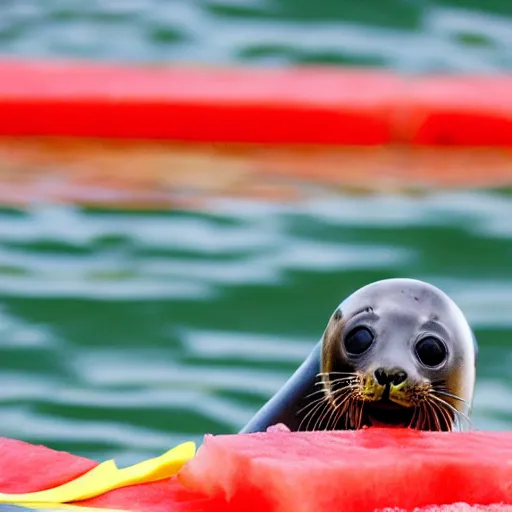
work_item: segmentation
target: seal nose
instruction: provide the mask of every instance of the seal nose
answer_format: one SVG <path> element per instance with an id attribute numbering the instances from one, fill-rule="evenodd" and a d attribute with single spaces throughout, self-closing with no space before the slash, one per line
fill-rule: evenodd
<path id="1" fill-rule="evenodd" d="M 382 368 L 378 368 L 374 373 L 375 378 L 377 382 L 381 385 L 399 385 L 407 379 L 407 373 L 401 369 L 396 368 L 389 370 Z"/>

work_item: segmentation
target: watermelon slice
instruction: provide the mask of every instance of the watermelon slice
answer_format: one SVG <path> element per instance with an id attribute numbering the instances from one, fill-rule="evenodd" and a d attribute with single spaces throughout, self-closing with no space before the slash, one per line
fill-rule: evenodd
<path id="1" fill-rule="evenodd" d="M 86 458 L 13 439 L 0 438 L 0 493 L 22 494 L 54 488 L 77 478 L 97 466 L 98 462 Z M 135 512 L 193 512 L 221 510 L 223 500 L 209 498 L 190 491 L 182 487 L 174 477 L 164 481 L 134 485 L 108 492 L 97 497 L 75 503 L 83 506 L 127 510 Z M 216 502 L 221 504 L 214 508 Z"/>
<path id="2" fill-rule="evenodd" d="M 371 428 L 357 431 L 337 432 L 274 432 L 206 437 L 195 458 L 189 461 L 178 474 L 178 480 L 187 488 L 198 493 L 228 500 L 230 511 L 262 510 L 270 512 L 307 512 L 316 511 L 371 512 L 389 507 L 399 510 L 411 510 L 432 505 L 463 503 L 474 505 L 506 504 L 502 510 L 512 511 L 512 476 L 512 433 L 486 432 L 453 433 L 423 432 L 407 429 Z M 464 505 L 454 505 L 446 511 L 465 511 Z M 446 512 L 441 508 L 433 508 L 432 512 Z"/>
<path id="3" fill-rule="evenodd" d="M 40 445 L 35 445 L 14 439 L 0 438 L 0 493 L 21 493 L 38 491 L 56 487 L 78 477 L 97 466 L 99 462 L 65 452 L 56 451 Z"/>
<path id="4" fill-rule="evenodd" d="M 430 506 L 422 508 L 416 508 L 412 511 L 398 508 L 388 508 L 374 511 L 377 512 L 512 512 L 512 506 L 505 504 L 481 505 L 470 505 L 466 503 L 454 503 L 456 504 Z"/>
<path id="5" fill-rule="evenodd" d="M 133 512 L 225 512 L 227 504 L 221 496 L 205 496 L 199 493 L 191 491 L 183 487 L 174 477 L 169 480 L 129 486 L 124 488 L 114 490 L 93 498 L 73 503 L 81 506 L 94 508 L 127 510 Z"/>
<path id="6" fill-rule="evenodd" d="M 423 508 L 418 508 L 408 511 L 404 509 L 394 508 L 388 508 L 374 511 L 377 512 L 512 512 L 512 506 L 504 504 L 484 505 L 470 505 L 466 503 L 455 503 L 455 504 L 436 506 L 431 506 Z"/>
<path id="7" fill-rule="evenodd" d="M 274 428 L 270 433 L 207 437 L 197 456 L 186 464 L 177 477 L 157 482 L 127 486 L 75 504 L 90 507 L 129 510 L 135 512 L 236 512 L 240 511 L 297 512 L 303 511 L 386 512 L 512 512 L 512 434 L 475 432 L 467 434 L 428 433 L 398 429 L 371 429 L 353 432 L 288 433 L 286 429 Z M 98 465 L 96 461 L 20 441 L 0 438 L 0 492 L 23 493 L 52 488 L 74 479 Z M 434 503 L 451 505 L 429 506 Z"/>

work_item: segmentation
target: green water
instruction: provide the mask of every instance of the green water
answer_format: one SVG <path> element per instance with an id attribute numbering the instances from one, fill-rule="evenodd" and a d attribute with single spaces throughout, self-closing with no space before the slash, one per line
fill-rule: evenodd
<path id="1" fill-rule="evenodd" d="M 257 65 L 287 65 L 291 63 L 312 63 L 377 65 L 408 71 L 432 71 L 487 72 L 499 69 L 510 69 L 512 62 L 512 2 L 506 0 L 167 0 L 0 0 L 0 52 L 21 56 L 92 58 L 114 60 L 172 62 L 199 62 L 221 64 L 241 62 Z"/>
<path id="2" fill-rule="evenodd" d="M 427 280 L 445 289 L 461 306 L 475 330 L 481 346 L 474 420 L 477 429 L 510 429 L 512 425 L 511 387 L 512 309 L 512 197 L 498 193 L 436 193 L 422 198 L 375 196 L 368 197 L 326 196 L 306 203 L 284 206 L 228 200 L 212 202 L 205 212 L 143 213 L 89 211 L 48 206 L 23 212 L 4 211 L 0 216 L 0 327 L 1 331 L 0 426 L 2 435 L 16 437 L 100 459 L 115 457 L 122 465 L 158 454 L 175 444 L 190 439 L 200 442 L 204 433 L 236 432 L 293 372 L 319 338 L 332 311 L 347 294 L 372 280 L 403 275 Z"/>

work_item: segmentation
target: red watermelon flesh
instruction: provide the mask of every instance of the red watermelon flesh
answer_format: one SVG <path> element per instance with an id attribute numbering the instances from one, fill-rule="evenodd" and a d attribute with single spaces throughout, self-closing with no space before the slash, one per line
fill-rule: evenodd
<path id="1" fill-rule="evenodd" d="M 459 502 L 484 505 L 496 503 L 512 504 L 512 433 L 493 432 L 442 433 L 400 429 L 371 428 L 357 431 L 292 433 L 274 432 L 206 437 L 195 458 L 187 463 L 178 476 L 179 481 L 188 489 L 213 496 L 225 497 L 230 503 L 229 510 L 264 510 L 270 512 L 309 512 L 318 510 L 352 512 L 370 512 L 388 507 L 410 510 L 436 504 L 451 504 Z"/>
<path id="2" fill-rule="evenodd" d="M 38 491 L 53 488 L 75 479 L 98 465 L 98 462 L 86 458 L 13 439 L 0 438 L 0 492 L 18 494 Z M 174 478 L 165 481 L 131 486 L 108 492 L 100 496 L 77 503 L 84 506 L 129 510 L 136 512 L 198 512 L 202 511 L 215 512 L 223 510 L 223 500 L 201 496 L 184 488 Z"/>
<path id="3" fill-rule="evenodd" d="M 421 508 L 417 508 L 413 510 L 408 510 L 397 508 L 388 508 L 374 511 L 377 512 L 512 512 L 512 506 L 504 504 L 482 505 L 470 505 L 466 503 L 454 503 L 456 504 L 444 505 L 438 505 Z"/>
<path id="4" fill-rule="evenodd" d="M 184 488 L 175 478 L 163 481 L 130 486 L 108 492 L 100 496 L 79 502 L 74 504 L 95 508 L 121 509 L 136 512 L 224 512 L 227 505 L 223 497 L 208 497 Z"/>
<path id="5" fill-rule="evenodd" d="M 228 504 L 222 493 L 211 492 L 211 486 L 203 485 L 195 490 L 183 487 L 177 478 L 165 481 L 128 487 L 109 492 L 99 497 L 77 503 L 85 506 L 129 510 L 137 512 L 218 512 L 264 510 L 281 510 L 276 507 L 275 489 L 272 485 L 262 490 L 256 489 L 252 496 L 238 492 L 238 497 Z M 98 462 L 64 452 L 15 440 L 0 438 L 0 492 L 22 493 L 51 488 L 73 479 L 96 466 Z M 512 512 L 512 507 L 508 505 L 489 507 L 473 507 L 463 504 L 417 509 L 406 507 L 404 501 L 393 500 L 401 507 L 382 510 L 378 512 Z M 503 448 L 498 456 L 504 466 L 510 465 L 510 439 L 506 434 L 504 439 L 496 439 L 496 434 L 483 434 L 483 439 L 472 439 L 475 444 L 481 441 L 486 445 L 480 449 L 489 451 L 492 460 L 493 446 L 498 442 L 503 441 Z M 204 484 L 218 481 L 217 473 L 230 458 L 225 458 L 221 452 L 222 458 L 217 459 L 215 470 L 207 474 Z M 367 437 L 368 448 L 360 439 L 354 444 L 359 445 L 360 451 L 368 450 L 376 440 Z M 313 508 L 295 507 L 293 500 L 283 510 L 317 510 L 317 505 L 313 503 Z M 306 459 L 311 457 L 311 448 L 307 448 L 303 453 L 295 451 L 294 462 L 299 455 Z M 383 445 L 380 449 L 393 447 L 389 440 L 382 436 L 377 441 Z M 193 460 L 187 464 L 179 478 L 183 481 L 185 475 L 197 461 Z M 345 458 L 346 442 L 334 448 Z M 293 477 L 287 486 L 284 482 L 278 488 L 294 487 Z M 247 437 L 243 437 L 246 445 L 241 454 L 247 458 Z M 487 470 L 483 485 L 493 478 Z M 494 484 L 499 486 L 502 478 L 501 474 L 494 480 Z M 509 474 L 507 488 L 509 495 L 512 482 Z M 401 494 L 410 492 L 411 486 L 407 485 Z M 339 505 L 324 510 L 340 510 Z M 275 437 L 270 439 L 274 444 L 281 441 Z M 315 468 L 313 466 L 311 473 L 314 483 Z M 250 484 L 250 475 L 247 473 L 245 480 Z M 342 510 L 347 512 L 353 509 L 343 506 Z M 363 467 L 368 471 L 362 456 L 361 461 Z M 490 444 L 485 443 L 489 436 L 492 437 Z M 494 467 L 498 466 L 497 459 L 494 459 Z M 272 446 L 268 440 L 266 450 Z M 210 436 L 206 446 L 212 443 Z M 267 503 L 269 507 L 262 507 L 262 503 Z M 399 444 L 399 439 L 394 439 L 395 444 Z M 218 436 L 231 438 L 240 436 Z M 408 439 L 401 439 L 406 445 Z M 409 449 L 415 447 L 409 443 Z M 348 433 L 349 437 L 356 433 Z"/>
<path id="6" fill-rule="evenodd" d="M 0 438 L 0 493 L 24 493 L 38 491 L 56 487 L 76 478 L 98 465 L 95 461 L 65 452 L 53 450 L 41 445 L 35 445 L 14 439 Z"/>

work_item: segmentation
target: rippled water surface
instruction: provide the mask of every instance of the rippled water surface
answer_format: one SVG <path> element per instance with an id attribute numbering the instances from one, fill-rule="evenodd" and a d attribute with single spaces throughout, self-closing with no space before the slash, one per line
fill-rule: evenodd
<path id="1" fill-rule="evenodd" d="M 444 288 L 459 303 L 475 329 L 481 345 L 474 423 L 480 429 L 512 428 L 511 388 L 512 234 L 512 198 L 504 194 L 480 193 L 438 193 L 423 197 L 337 196 L 284 206 L 260 202 L 213 201 L 203 213 L 185 212 L 133 213 L 50 207 L 23 211 L 5 210 L 0 214 L 0 327 L 1 331 L 0 416 L 1 433 L 100 459 L 113 456 L 122 464 L 158 454 L 178 442 L 191 439 L 200 442 L 204 433 L 236 432 L 284 382 L 317 342 L 333 309 L 349 293 L 372 280 L 394 276 L 410 276 L 430 281 Z"/>
<path id="2" fill-rule="evenodd" d="M 0 52 L 28 56 L 54 56 L 153 61 L 224 63 L 242 62 L 257 65 L 287 65 L 293 63 L 334 63 L 384 66 L 409 71 L 449 70 L 486 72 L 510 67 L 512 63 L 512 3 L 508 0 L 245 0 L 15 0 L 0 0 Z"/>

